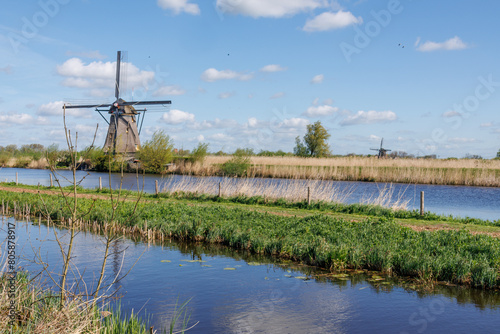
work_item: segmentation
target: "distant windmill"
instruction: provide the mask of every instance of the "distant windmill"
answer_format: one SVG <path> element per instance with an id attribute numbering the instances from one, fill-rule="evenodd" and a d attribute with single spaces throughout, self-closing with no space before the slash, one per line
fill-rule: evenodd
<path id="1" fill-rule="evenodd" d="M 105 143 L 103 149 L 106 152 L 114 154 L 122 154 L 131 155 L 140 150 L 140 141 L 139 136 L 145 116 L 146 109 L 135 109 L 134 106 L 145 105 L 170 105 L 172 101 L 133 101 L 127 102 L 120 98 L 120 68 L 122 56 L 122 51 L 117 51 L 115 90 L 115 102 L 111 104 L 72 105 L 66 105 L 62 107 L 67 109 L 74 108 L 94 108 L 103 118 L 109 125 Z M 140 111 L 143 111 L 143 115 L 139 129 L 138 129 L 136 117 L 140 117 Z M 109 121 L 105 118 L 101 112 L 107 112 L 111 115 Z M 100 109 L 98 108 L 110 108 L 108 109 Z"/>
<path id="2" fill-rule="evenodd" d="M 386 157 L 386 152 L 392 151 L 391 150 L 383 148 L 383 137 L 381 140 L 380 148 L 372 148 L 369 150 L 373 150 L 378 151 L 378 158 L 382 158 Z"/>

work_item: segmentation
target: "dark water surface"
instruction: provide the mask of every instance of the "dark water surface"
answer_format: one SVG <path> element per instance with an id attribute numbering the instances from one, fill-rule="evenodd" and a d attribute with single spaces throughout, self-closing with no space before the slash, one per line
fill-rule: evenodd
<path id="1" fill-rule="evenodd" d="M 404 200 L 408 200 L 410 210 L 419 208 L 420 191 L 425 191 L 425 206 L 426 210 L 434 213 L 464 217 L 470 217 L 491 220 L 500 220 L 500 188 L 494 187 L 447 186 L 437 185 L 416 185 L 392 184 L 394 200 L 400 196 Z M 111 182 L 112 188 L 118 188 L 121 182 L 123 189 L 132 190 L 142 189 L 143 185 L 145 191 L 151 193 L 155 191 L 155 180 L 159 181 L 160 189 L 163 189 L 176 182 L 184 182 L 213 181 L 214 185 L 213 194 L 217 192 L 217 184 L 224 179 L 217 177 L 208 177 L 170 176 L 163 178 L 159 175 L 147 175 L 143 178 L 139 176 L 139 186 L 135 174 L 125 174 L 122 182 L 119 174 L 112 174 L 110 182 L 108 173 L 77 171 L 78 178 L 86 177 L 81 184 L 85 188 L 97 188 L 101 176 L 103 187 L 108 187 Z M 364 199 L 371 197 L 377 197 L 379 193 L 387 184 L 381 183 L 334 181 L 320 181 L 324 183 L 331 184 L 332 188 L 342 191 L 352 191 L 351 195 L 346 199 L 346 203 L 358 203 Z M 1 168 L 0 173 L 0 181 L 15 181 L 17 172 L 19 183 L 33 185 L 39 184 L 46 186 L 50 185 L 49 170 L 7 168 Z M 270 184 L 290 183 L 297 182 L 307 187 L 308 180 L 266 179 L 261 179 Z M 71 171 L 59 171 L 63 177 L 71 178 Z M 64 185 L 68 185 L 64 178 L 60 178 Z M 234 179 L 230 182 L 240 182 L 241 179 Z"/>
<path id="2" fill-rule="evenodd" d="M 369 283 L 367 274 L 327 279 L 312 268 L 284 263 L 276 263 L 270 258 L 254 256 L 245 252 L 236 252 L 225 247 L 169 242 L 162 245 L 149 245 L 122 238 L 112 249 L 121 252 L 110 257 L 107 269 L 107 279 L 129 270 L 135 261 L 141 257 L 128 276 L 110 288 L 107 293 L 120 292 L 122 308 L 128 314 L 133 310 L 143 316 L 147 311 L 155 328 L 169 326 L 176 304 L 189 300 L 188 306 L 191 316 L 188 326 L 198 323 L 189 333 L 498 333 L 500 324 L 500 292 L 443 286 L 432 292 L 417 292 L 399 285 L 389 284 L 389 279 Z M 35 273 L 39 266 L 31 262 L 35 250 L 57 273 L 60 269 L 60 257 L 53 231 L 64 234 L 65 230 L 22 222 L 16 222 L 17 252 L 23 254 L 19 264 Z M 79 232 L 76 239 L 74 265 L 83 273 L 88 285 L 97 277 L 104 246 L 102 237 L 88 232 Z M 6 238 L 7 222 L 14 222 L 13 218 L 3 218 L 0 231 L 0 242 Z M 0 258 L 5 259 L 4 244 Z"/>

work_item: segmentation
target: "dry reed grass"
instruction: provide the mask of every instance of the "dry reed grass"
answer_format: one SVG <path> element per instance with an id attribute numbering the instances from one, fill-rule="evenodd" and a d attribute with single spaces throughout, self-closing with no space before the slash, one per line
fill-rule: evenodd
<path id="1" fill-rule="evenodd" d="M 254 156 L 250 160 L 252 165 L 248 171 L 248 176 L 253 177 L 287 178 L 294 179 L 308 179 L 348 181 L 360 181 L 430 184 L 481 186 L 491 186 L 496 187 L 500 186 L 500 160 L 487 160 L 465 159 L 452 160 L 430 159 L 378 159 L 374 157 L 347 157 L 325 158 L 275 157 L 260 157 Z M 220 165 L 231 159 L 231 156 L 207 156 L 204 165 L 185 163 L 171 168 L 171 172 L 183 175 L 196 175 L 203 176 L 220 174 Z"/>
<path id="2" fill-rule="evenodd" d="M 323 182 L 319 180 L 290 180 L 286 182 L 282 182 L 275 180 L 252 178 L 223 178 L 219 180 L 211 178 L 183 178 L 179 181 L 178 179 L 169 179 L 163 184 L 161 188 L 163 192 L 180 192 L 198 194 L 218 195 L 220 186 L 220 195 L 225 197 L 244 196 L 252 197 L 259 196 L 269 199 L 283 199 L 296 202 L 303 201 L 308 199 L 308 189 L 310 190 L 310 201 L 319 201 L 339 203 L 347 203 L 355 190 L 354 186 L 343 188 L 330 182 Z M 390 184 L 380 188 L 378 193 L 362 199 L 362 203 L 377 205 L 398 210 L 404 210 L 408 208 L 409 200 L 403 200 L 404 192 L 400 192 L 397 196 L 394 196 L 394 187 Z"/>
<path id="3" fill-rule="evenodd" d="M 97 321 L 95 308 L 92 302 L 87 302 L 78 298 L 72 299 L 67 301 L 63 309 L 59 309 L 59 304 L 55 295 L 47 294 L 41 287 L 29 282 L 27 278 L 17 279 L 16 286 L 15 299 L 9 299 L 7 280 L 4 275 L 0 280 L 0 311 L 0 327 L 6 329 L 10 329 L 9 333 L 100 333 L 100 321 Z M 15 326 L 11 327 L 8 312 L 12 301 L 14 301 L 17 310 L 16 314 L 17 320 Z M 22 272 L 17 275 L 25 275 Z M 18 323 L 22 325 L 17 326 Z"/>
<path id="4" fill-rule="evenodd" d="M 27 168 L 34 169 L 46 169 L 48 166 L 47 158 L 43 157 L 42 158 L 38 160 L 34 160 L 30 159 Z M 24 158 L 26 157 L 15 158 L 17 157 L 12 157 L 5 163 L 5 167 L 13 168 L 19 165 L 19 161 Z"/>

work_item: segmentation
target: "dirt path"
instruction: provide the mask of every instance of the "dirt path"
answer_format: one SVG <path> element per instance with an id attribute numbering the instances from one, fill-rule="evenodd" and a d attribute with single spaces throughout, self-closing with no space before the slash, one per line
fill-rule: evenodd
<path id="1" fill-rule="evenodd" d="M 404 223 L 404 220 L 399 219 L 398 222 L 402 225 L 410 228 L 416 231 L 427 231 L 450 230 L 458 230 L 461 228 L 455 228 L 450 226 L 445 223 L 439 224 L 416 225 L 409 223 Z M 14 192 L 19 193 L 25 193 L 55 195 L 60 195 L 62 191 L 58 190 L 36 189 L 32 189 L 17 187 L 10 187 L 0 186 L 0 191 Z M 270 214 L 282 216 L 297 216 L 297 212 L 291 212 L 284 210 L 276 210 L 272 208 L 261 207 L 257 208 L 251 208 L 250 206 L 246 206 L 249 210 L 253 210 Z M 468 228 L 470 233 L 475 234 L 482 234 L 489 235 L 493 237 L 500 238 L 500 230 L 493 232 L 475 230 L 473 225 L 463 225 Z M 76 197 L 81 198 L 92 199 L 109 200 L 110 198 L 109 194 L 86 194 L 78 193 Z M 345 215 L 327 212 L 322 212 L 323 214 L 355 221 L 361 221 L 364 219 L 369 217 L 367 216 L 358 216 L 350 218 L 346 218 Z M 301 212 L 299 215 L 307 216 L 314 213 Z M 72 197 L 73 193 L 69 192 L 65 192 L 68 196 Z M 135 200 L 131 198 L 126 200 Z M 201 203 L 198 205 L 202 205 L 205 203 Z"/>

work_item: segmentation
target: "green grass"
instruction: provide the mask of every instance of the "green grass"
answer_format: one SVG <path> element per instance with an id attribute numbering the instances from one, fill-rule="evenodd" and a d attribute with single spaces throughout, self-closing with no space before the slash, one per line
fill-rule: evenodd
<path id="1" fill-rule="evenodd" d="M 287 216 L 251 209 L 246 205 L 231 203 L 204 202 L 199 197 L 197 201 L 186 201 L 184 196 L 182 201 L 159 199 L 140 203 L 137 212 L 133 214 L 134 202 L 126 202 L 120 207 L 115 222 L 124 226 L 148 227 L 183 240 L 194 240 L 224 244 L 237 249 L 246 249 L 259 254 L 269 254 L 329 269 L 352 268 L 379 270 L 423 280 L 438 280 L 478 287 L 489 288 L 499 287 L 500 245 L 499 239 L 484 235 L 474 235 L 464 230 L 443 230 L 431 232 L 417 232 L 396 222 L 395 215 L 385 214 L 385 209 L 347 205 L 347 213 L 367 212 L 377 216 L 355 219 L 338 218 L 325 214 L 328 210 L 318 205 L 312 207 L 317 211 L 305 216 Z M 57 196 L 1 192 L 0 199 L 11 206 L 14 201 L 30 204 L 32 214 L 44 213 L 41 198 L 46 202 L 52 220 L 56 220 L 68 215 L 63 208 L 62 199 Z M 93 208 L 85 219 L 98 222 L 107 221 L 110 215 L 109 203 L 105 200 L 80 199 L 81 211 L 86 212 L 93 204 Z M 277 200 L 273 205 L 279 208 L 291 206 L 294 211 L 302 208 L 306 203 L 291 204 Z M 244 199 L 245 204 L 254 201 L 258 204 L 261 199 Z M 415 217 L 409 220 L 419 221 Z"/>
<path id="2" fill-rule="evenodd" d="M 346 215 L 355 215 L 392 218 L 399 220 L 407 220 L 429 222 L 433 225 L 445 223 L 452 225 L 475 225 L 489 227 L 500 227 L 500 219 L 492 221 L 469 217 L 461 218 L 450 215 L 439 215 L 431 212 L 427 212 L 422 216 L 418 210 L 395 210 L 374 205 L 364 204 L 349 204 L 321 201 L 312 201 L 310 205 L 305 201 L 300 201 L 296 202 L 283 199 L 269 199 L 262 196 L 255 196 L 251 197 L 242 195 L 227 197 L 219 197 L 216 195 L 178 192 L 171 193 L 168 192 L 157 195 L 144 193 L 140 197 L 146 200 L 154 200 L 158 198 L 213 203 L 231 203 L 289 209 L 303 209 L 316 212 L 335 213 Z M 48 187 L 24 185 L 16 185 L 14 181 L 9 183 L 0 183 L 0 185 L 14 188 L 37 189 L 50 190 L 59 191 L 58 187 Z M 110 190 L 106 187 L 101 190 L 95 189 L 86 189 L 79 186 L 77 189 L 80 194 L 110 194 Z M 137 191 L 122 190 L 122 194 L 130 199 L 135 199 L 138 195 Z M 72 191 L 72 187 L 68 186 L 63 188 L 66 192 Z M 113 190 L 113 194 L 117 194 L 117 190 Z"/>

